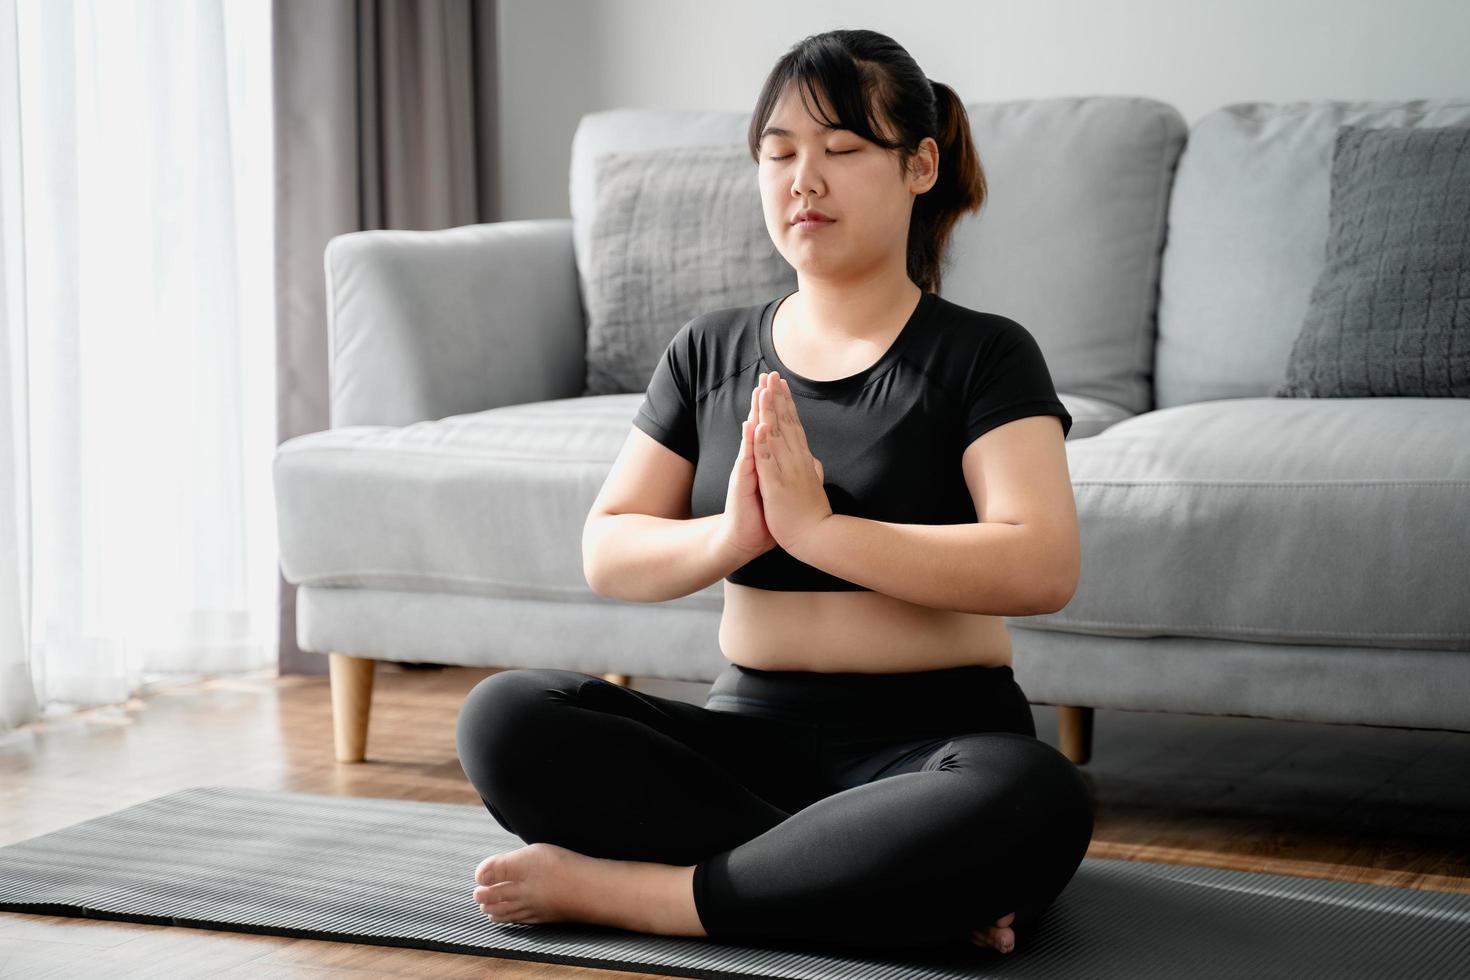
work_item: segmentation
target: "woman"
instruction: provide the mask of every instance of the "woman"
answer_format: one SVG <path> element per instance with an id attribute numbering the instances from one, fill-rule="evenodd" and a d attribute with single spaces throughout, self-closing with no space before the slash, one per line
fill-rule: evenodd
<path id="1" fill-rule="evenodd" d="M 1026 697 L 1014 681 L 1005 618 L 1058 610 L 1074 591 L 1081 551 L 1063 441 L 1071 424 L 1033 337 L 1014 321 L 939 298 L 940 262 L 957 219 L 982 205 L 986 188 L 962 103 L 950 87 L 930 82 L 898 43 L 870 30 L 838 30 L 806 38 L 784 55 L 766 81 L 748 131 L 769 233 L 798 276 L 798 291 L 764 304 L 716 311 L 685 324 L 658 365 L 625 447 L 589 518 L 583 561 L 597 592 L 644 602 L 677 597 L 726 579 L 719 643 L 729 663 L 700 706 L 631 690 L 575 670 L 511 669 L 488 676 L 466 697 L 456 731 L 461 764 L 495 819 L 529 846 L 485 859 L 476 870 L 473 897 L 494 922 L 576 921 L 758 945 L 891 950 L 966 941 L 1008 952 L 1076 873 L 1093 832 L 1091 796 L 1076 766 L 1037 736 Z"/>

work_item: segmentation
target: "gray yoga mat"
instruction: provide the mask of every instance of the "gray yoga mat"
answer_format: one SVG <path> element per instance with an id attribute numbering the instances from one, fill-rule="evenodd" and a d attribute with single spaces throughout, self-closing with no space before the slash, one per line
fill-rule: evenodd
<path id="1" fill-rule="evenodd" d="M 492 923 L 471 899 L 473 870 L 486 855 L 521 847 L 481 806 L 286 792 L 231 786 L 200 786 L 173 793 L 0 849 L 0 909 L 429 949 L 685 977 L 860 978 L 878 980 L 1001 977 L 1095 978 L 1382 977 L 1445 978 L 1470 976 L 1470 895 L 1136 861 L 1088 859 L 1031 933 L 1011 955 L 959 942 L 953 950 L 874 956 L 724 944 L 697 938 L 656 936 L 571 923 Z"/>

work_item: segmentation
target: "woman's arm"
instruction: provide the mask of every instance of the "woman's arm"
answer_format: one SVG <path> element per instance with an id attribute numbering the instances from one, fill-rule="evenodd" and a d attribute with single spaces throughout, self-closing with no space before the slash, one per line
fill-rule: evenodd
<path id="1" fill-rule="evenodd" d="M 791 553 L 800 560 L 853 583 L 920 605 L 986 615 L 1025 616 L 1054 612 L 1064 607 L 1075 591 L 1080 569 L 1080 546 L 1076 510 L 1060 420 L 1049 414 L 1016 419 L 981 434 L 964 452 L 963 467 L 979 522 L 949 525 L 897 524 L 833 513 L 802 537 Z"/>

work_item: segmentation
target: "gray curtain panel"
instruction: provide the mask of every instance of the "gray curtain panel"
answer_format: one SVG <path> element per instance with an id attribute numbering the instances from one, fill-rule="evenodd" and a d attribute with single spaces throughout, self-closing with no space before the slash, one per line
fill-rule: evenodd
<path id="1" fill-rule="evenodd" d="M 646 388 L 658 360 L 679 328 L 702 312 L 763 302 L 797 289 L 796 273 L 776 248 L 765 225 L 755 163 L 744 143 L 735 145 L 693 146 L 604 154 L 596 160 L 596 206 L 586 263 L 587 373 L 583 395 L 641 392 Z"/>
<path id="2" fill-rule="evenodd" d="M 1285 379 L 1270 393 L 1276 397 L 1470 397 L 1470 127 L 1343 127 L 1336 134 L 1331 172 L 1329 232 L 1323 269 L 1315 285 L 1303 324 L 1290 352 Z"/>
<path id="3" fill-rule="evenodd" d="M 327 349 L 323 258 L 326 241 L 338 234 L 365 229 L 438 229 L 500 220 L 497 130 L 496 0 L 332 0 L 328 2 L 272 1 L 275 183 L 278 444 L 295 436 L 328 428 Z M 296 643 L 295 587 L 281 578 L 280 673 L 326 674 L 327 658 L 298 650 Z"/>

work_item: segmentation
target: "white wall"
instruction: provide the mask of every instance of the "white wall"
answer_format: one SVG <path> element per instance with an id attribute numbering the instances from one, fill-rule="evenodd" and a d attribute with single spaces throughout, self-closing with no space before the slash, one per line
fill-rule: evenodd
<path id="1" fill-rule="evenodd" d="M 1470 4 L 1462 0 L 1173 0 L 847 0 L 711 2 L 700 0 L 500 0 L 502 195 L 506 218 L 569 217 L 568 170 L 571 137 L 582 114 L 616 106 L 750 110 L 771 66 L 789 46 L 806 35 L 847 26 L 886 32 L 906 48 L 928 76 L 952 86 L 967 103 L 1038 97 L 1108 94 L 1147 96 L 1174 104 L 1191 124 L 1214 108 L 1234 102 L 1470 97 Z"/>

